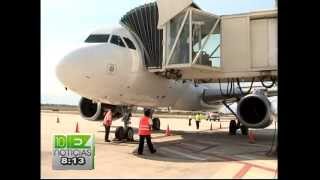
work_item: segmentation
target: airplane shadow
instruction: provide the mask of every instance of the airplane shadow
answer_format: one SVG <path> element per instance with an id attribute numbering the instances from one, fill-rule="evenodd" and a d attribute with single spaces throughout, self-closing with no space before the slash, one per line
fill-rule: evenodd
<path id="1" fill-rule="evenodd" d="M 198 132 L 190 132 L 172 131 L 172 135 L 181 135 L 181 139 L 161 142 L 153 142 L 157 152 L 153 154 L 150 153 L 148 148 L 145 144 L 144 151 L 144 155 L 137 155 L 137 148 L 132 152 L 136 157 L 146 159 L 160 161 L 183 162 L 187 163 L 190 162 L 221 162 L 232 161 L 255 160 L 277 160 L 277 155 L 270 153 L 274 130 L 272 129 L 266 129 L 256 133 L 256 142 L 252 144 L 248 142 L 248 137 L 241 135 L 232 136 L 225 132 L 218 131 L 212 132 L 208 131 Z M 275 148 L 275 144 L 273 148 Z"/>
<path id="2" fill-rule="evenodd" d="M 168 138 L 165 134 L 166 130 L 161 130 L 155 131 L 152 137 L 154 146 L 158 151 L 152 155 L 145 144 L 143 155 L 138 155 L 137 150 L 140 139 L 136 139 L 132 142 L 124 140 L 120 141 L 113 140 L 112 143 L 114 145 L 133 144 L 137 145 L 132 154 L 138 158 L 160 161 L 192 163 L 190 162 L 221 162 L 232 161 L 255 160 L 277 160 L 277 155 L 270 153 L 272 143 L 275 130 L 273 129 L 260 129 L 254 131 L 256 135 L 256 141 L 252 144 L 248 142 L 248 137 L 238 134 L 234 136 L 229 135 L 227 131 L 216 131 L 218 130 L 208 131 L 210 130 L 196 132 L 171 130 L 172 135 L 170 139 L 178 135 L 181 138 L 174 140 L 164 139 Z M 132 127 L 136 135 L 138 132 L 138 128 Z M 110 133 L 114 133 L 113 129 Z M 97 131 L 103 133 L 105 131 Z M 276 145 L 274 145 L 273 150 Z"/>

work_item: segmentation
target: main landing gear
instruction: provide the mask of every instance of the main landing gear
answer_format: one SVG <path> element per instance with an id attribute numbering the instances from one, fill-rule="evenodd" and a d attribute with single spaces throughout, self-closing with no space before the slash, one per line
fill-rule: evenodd
<path id="1" fill-rule="evenodd" d="M 229 126 L 229 134 L 232 135 L 236 135 L 237 128 L 238 129 L 242 130 L 241 131 L 241 134 L 244 135 L 248 135 L 248 128 L 246 126 L 242 125 L 241 125 L 239 121 L 237 123 L 236 120 L 231 120 Z"/>
<path id="2" fill-rule="evenodd" d="M 229 111 L 233 113 L 237 119 L 237 123 L 236 120 L 231 120 L 229 126 L 229 134 L 232 135 L 236 135 L 236 130 L 240 128 L 242 135 L 248 135 L 248 128 L 245 126 L 240 124 L 240 123 L 239 119 L 237 115 L 229 106 L 225 101 L 221 102 L 229 109 Z"/>
<path id="3" fill-rule="evenodd" d="M 158 118 L 153 118 L 152 121 L 153 125 L 152 126 L 153 130 L 160 130 L 160 119 Z"/>
<path id="4" fill-rule="evenodd" d="M 154 118 L 153 119 L 154 110 L 151 110 L 152 125 L 152 130 L 160 130 L 160 119 L 156 117 Z"/>

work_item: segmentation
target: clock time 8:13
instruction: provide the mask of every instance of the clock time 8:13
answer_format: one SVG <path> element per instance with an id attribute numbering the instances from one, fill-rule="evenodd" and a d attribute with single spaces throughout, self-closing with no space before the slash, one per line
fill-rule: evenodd
<path id="1" fill-rule="evenodd" d="M 85 163 L 85 158 L 83 157 L 74 157 L 70 158 L 66 157 L 61 157 L 60 162 L 62 165 L 84 165 Z"/>

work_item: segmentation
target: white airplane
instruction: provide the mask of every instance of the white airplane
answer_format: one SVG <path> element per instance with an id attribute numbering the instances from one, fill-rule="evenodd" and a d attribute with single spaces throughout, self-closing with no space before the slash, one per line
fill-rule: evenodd
<path id="1" fill-rule="evenodd" d="M 81 116 L 85 119 L 90 120 L 95 120 L 102 119 L 103 112 L 108 108 L 112 108 L 116 117 L 122 117 L 127 111 L 128 107 L 136 106 L 152 108 L 155 107 L 170 107 L 173 109 L 189 111 L 202 111 L 218 109 L 225 97 L 221 95 L 220 88 L 223 92 L 227 92 L 227 84 L 222 82 L 220 87 L 218 83 L 195 85 L 192 81 L 170 80 L 161 77 L 149 72 L 145 67 L 142 60 L 142 54 L 138 44 L 130 33 L 124 28 L 107 29 L 103 28 L 95 31 L 91 33 L 83 46 L 71 52 L 63 58 L 56 68 L 56 73 L 59 80 L 69 89 L 77 93 L 83 97 L 79 104 Z M 253 123 L 248 123 L 245 118 L 239 118 L 240 122 L 250 128 L 263 128 L 270 124 L 270 119 L 271 107 L 264 95 L 248 95 L 254 97 L 255 103 L 261 104 L 261 115 L 254 116 L 260 119 L 255 119 Z M 256 107 L 254 103 L 249 109 L 244 109 L 250 117 Z M 234 96 L 239 97 L 242 93 L 236 87 Z M 160 124 L 159 119 L 154 119 L 156 128 L 159 129 Z M 207 103 L 208 100 L 217 103 L 214 105 Z M 243 97 L 242 100 L 247 99 L 249 97 Z"/>
<path id="2" fill-rule="evenodd" d="M 147 70 L 144 63 L 144 56 L 141 44 L 131 32 L 124 27 L 120 27 L 112 29 L 102 28 L 91 33 L 85 41 L 82 47 L 74 50 L 65 56 L 61 61 L 56 68 L 56 74 L 59 80 L 64 84 L 66 88 L 71 90 L 83 97 L 79 103 L 80 114 L 84 119 L 91 120 L 101 120 L 104 112 L 108 109 L 112 109 L 114 118 L 119 118 L 129 113 L 131 108 L 135 106 L 150 108 L 161 107 L 171 107 L 171 109 L 190 111 L 206 111 L 215 109 L 218 110 L 226 100 L 232 101 L 239 100 L 237 114 L 239 122 L 248 128 L 265 128 L 271 124 L 271 105 L 266 96 L 260 92 L 258 92 L 244 96 L 240 88 L 233 88 L 232 92 L 227 97 L 222 94 L 231 91 L 230 86 L 226 83 L 196 84 L 192 81 L 188 80 L 171 80 L 157 75 Z M 124 128 L 119 126 L 116 130 L 116 136 L 119 140 L 125 137 L 132 138 L 133 134 L 132 128 L 128 127 L 128 119 L 124 117 Z M 160 129 L 160 124 L 159 118 L 153 118 L 153 125 L 154 129 Z M 232 131 L 236 131 L 235 126 Z"/>

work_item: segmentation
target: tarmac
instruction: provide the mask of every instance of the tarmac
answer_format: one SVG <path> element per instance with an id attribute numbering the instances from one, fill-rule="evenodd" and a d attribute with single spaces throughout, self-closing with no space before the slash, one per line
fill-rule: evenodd
<path id="1" fill-rule="evenodd" d="M 139 117 L 132 117 L 131 124 L 135 132 L 134 138 L 135 142 L 117 141 L 113 141 L 110 143 L 104 142 L 104 128 L 101 121 L 88 121 L 81 118 L 79 114 L 73 113 L 41 112 L 41 178 L 53 179 L 62 178 L 110 178 L 151 179 L 155 178 L 160 179 L 166 179 L 170 178 L 179 179 L 196 179 L 200 178 L 213 179 L 243 179 L 257 178 L 272 179 L 277 178 L 277 155 L 267 154 L 270 150 L 275 131 L 274 123 L 265 129 L 256 129 L 252 130 L 256 136 L 255 143 L 249 143 L 248 137 L 240 134 L 233 136 L 228 135 L 228 129 L 230 117 L 221 117 L 221 122 L 216 122 L 203 120 L 200 124 L 200 129 L 197 131 L 194 119 L 191 126 L 188 125 L 188 119 L 174 117 L 172 118 L 166 117 L 160 119 L 161 123 L 161 130 L 153 132 L 152 137 L 153 144 L 157 150 L 156 154 L 151 154 L 146 146 L 144 149 L 144 155 L 136 155 L 139 138 L 137 134 Z M 75 132 L 76 126 L 78 122 L 80 133 L 95 133 L 95 169 L 91 170 L 52 170 L 52 133 L 71 133 Z M 121 119 L 113 121 L 109 138 L 114 139 L 114 133 L 117 126 L 123 126 Z M 166 136 L 165 131 L 168 125 L 172 134 L 171 136 Z M 213 130 L 209 130 L 212 123 Z M 57 117 L 59 117 L 59 123 L 57 123 Z"/>

